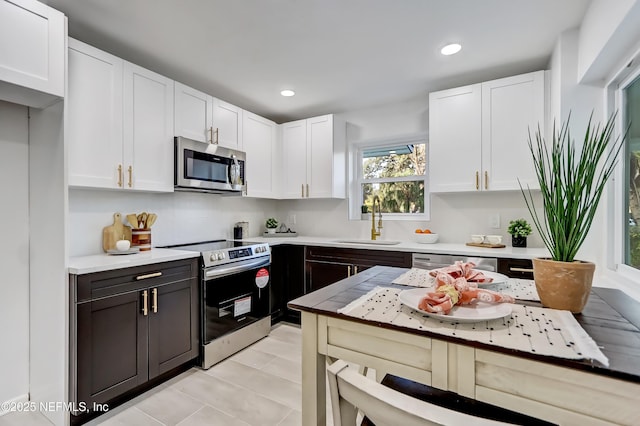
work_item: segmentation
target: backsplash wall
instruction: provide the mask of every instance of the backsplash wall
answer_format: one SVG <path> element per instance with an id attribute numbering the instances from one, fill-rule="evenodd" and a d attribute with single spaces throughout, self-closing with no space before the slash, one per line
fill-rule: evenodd
<path id="1" fill-rule="evenodd" d="M 70 256 L 78 256 L 103 253 L 102 246 L 102 231 L 103 227 L 113 224 L 113 214 L 120 211 L 127 225 L 125 215 L 131 213 L 152 212 L 157 214 L 158 218 L 152 229 L 152 246 L 158 246 L 233 238 L 233 224 L 240 221 L 249 221 L 249 236 L 258 236 L 264 231 L 263 226 L 265 219 L 276 214 L 276 201 L 235 197 L 224 197 L 219 195 L 184 192 L 180 192 L 163 194 L 81 189 L 69 189 L 69 246 Z"/>

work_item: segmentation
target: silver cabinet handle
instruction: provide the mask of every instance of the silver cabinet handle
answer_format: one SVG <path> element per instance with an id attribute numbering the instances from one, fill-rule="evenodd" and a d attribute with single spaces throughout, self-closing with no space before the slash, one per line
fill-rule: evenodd
<path id="1" fill-rule="evenodd" d="M 353 267 L 354 271 L 354 275 L 358 273 L 358 267 L 354 265 Z"/>
<path id="2" fill-rule="evenodd" d="M 136 280 L 142 280 L 150 278 L 162 276 L 162 272 L 156 272 L 154 273 L 153 273 L 142 275 L 136 277 Z"/>
<path id="3" fill-rule="evenodd" d="M 120 163 L 118 166 L 118 181 L 117 183 L 119 187 L 122 187 L 123 183 L 122 178 L 123 177 L 122 170 L 122 166 Z"/>
<path id="4" fill-rule="evenodd" d="M 304 198 L 304 184 L 301 184 L 301 197 Z"/>
<path id="5" fill-rule="evenodd" d="M 350 265 L 346 268 L 348 268 L 348 277 L 352 276 L 351 275 L 351 267 Z"/>
<path id="6" fill-rule="evenodd" d="M 306 196 L 308 199 L 309 195 L 309 184 L 306 184 Z"/>
<path id="7" fill-rule="evenodd" d="M 488 173 L 486 170 L 484 174 L 485 176 L 485 190 L 488 190 Z"/>
<path id="8" fill-rule="evenodd" d="M 480 172 L 476 171 L 476 190 L 479 190 L 479 173 Z"/>

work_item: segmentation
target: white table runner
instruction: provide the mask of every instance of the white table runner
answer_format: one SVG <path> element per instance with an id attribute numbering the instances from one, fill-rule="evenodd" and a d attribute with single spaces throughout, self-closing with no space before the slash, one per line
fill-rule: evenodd
<path id="1" fill-rule="evenodd" d="M 539 297 L 536 290 L 534 281 L 525 279 L 510 279 L 505 283 L 482 285 L 482 287 L 511 296 L 519 300 L 540 301 Z M 423 288 L 435 287 L 435 278 L 429 275 L 429 271 L 424 269 L 412 268 L 398 277 L 392 282 L 395 284 L 406 285 L 416 287 L 425 287 Z"/>
<path id="2" fill-rule="evenodd" d="M 602 353 L 593 340 L 579 324 L 569 311 L 565 311 L 512 304 L 512 314 L 504 318 L 474 323 L 454 323 L 447 321 L 446 316 L 435 318 L 423 314 L 400 303 L 398 296 L 401 288 L 377 287 L 338 311 L 342 314 L 363 319 L 415 329 L 426 330 L 438 334 L 537 354 L 569 359 L 583 359 L 596 360 L 608 367 L 609 362 L 606 356 Z"/>

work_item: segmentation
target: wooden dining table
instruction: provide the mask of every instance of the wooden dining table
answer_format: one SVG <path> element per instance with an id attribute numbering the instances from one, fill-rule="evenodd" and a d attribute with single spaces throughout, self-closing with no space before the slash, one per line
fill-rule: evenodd
<path id="1" fill-rule="evenodd" d="M 618 289 L 593 287 L 587 306 L 581 314 L 573 315 L 578 323 L 594 341 L 608 360 L 608 365 L 589 359 L 570 359 L 533 353 L 441 334 L 432 329 L 417 329 L 346 315 L 337 311 L 378 287 L 407 288 L 391 283 L 408 269 L 377 266 L 291 301 L 289 307 L 302 312 L 302 411 L 303 425 L 326 425 L 326 365 L 328 360 L 339 359 L 375 370 L 379 381 L 386 374 L 402 377 L 461 397 L 468 398 L 562 425 L 606 425 L 611 424 L 640 425 L 640 304 Z M 530 305 L 542 306 L 537 302 L 521 302 Z"/>

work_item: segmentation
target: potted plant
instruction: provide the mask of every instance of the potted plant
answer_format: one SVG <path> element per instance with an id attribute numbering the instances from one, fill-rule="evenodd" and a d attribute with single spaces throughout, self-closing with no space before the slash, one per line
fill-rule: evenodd
<path id="1" fill-rule="evenodd" d="M 578 149 L 569 131 L 569 118 L 557 132 L 554 124 L 551 146 L 547 145 L 538 127 L 534 140 L 529 136 L 528 141 L 542 197 L 542 217 L 538 214 L 530 189 L 520 188 L 534 224 L 551 255 L 550 259 L 533 259 L 534 278 L 537 291 L 544 306 L 579 313 L 585 307 L 590 291 L 595 267 L 594 263 L 575 259 L 576 254 L 587 236 L 607 181 L 612 174 L 625 137 L 618 137 L 611 143 L 616 114 L 613 114 L 603 127 L 592 125 L 592 115 L 585 131 L 582 147 Z"/>
<path id="2" fill-rule="evenodd" d="M 367 205 L 366 204 L 362 204 L 361 207 L 361 219 L 364 220 L 368 220 L 369 209 Z"/>
<path id="3" fill-rule="evenodd" d="M 510 221 L 507 231 L 512 237 L 512 247 L 527 247 L 527 242 L 526 237 L 532 233 L 531 227 L 526 220 L 521 218 L 522 219 L 518 219 Z"/>
<path id="4" fill-rule="evenodd" d="M 274 218 L 272 217 L 267 219 L 265 225 L 269 234 L 275 234 L 277 226 L 278 226 L 278 221 Z"/>

